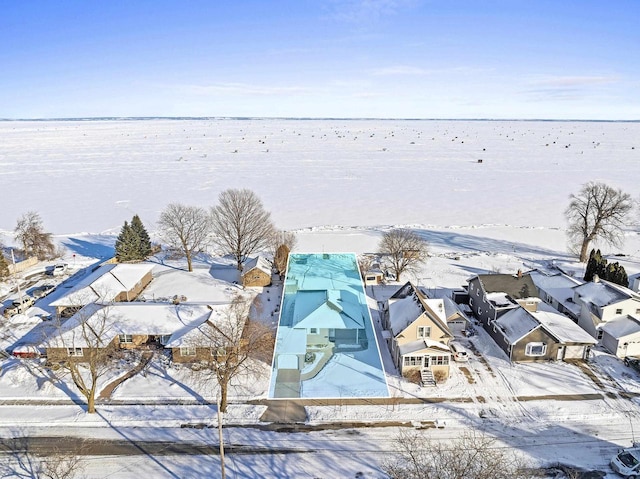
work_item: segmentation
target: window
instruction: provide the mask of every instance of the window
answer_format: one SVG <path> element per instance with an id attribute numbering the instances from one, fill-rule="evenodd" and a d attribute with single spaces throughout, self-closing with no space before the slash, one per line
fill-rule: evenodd
<path id="1" fill-rule="evenodd" d="M 640 309 L 636 309 L 636 315 L 640 315 Z"/>
<path id="2" fill-rule="evenodd" d="M 82 348 L 76 347 L 78 348 L 72 347 L 74 348 L 67 348 L 67 352 L 68 356 L 73 357 L 81 357 L 83 356 L 83 352 Z"/>
<path id="3" fill-rule="evenodd" d="M 474 286 L 473 283 L 470 283 L 470 290 L 472 291 L 474 290 Z"/>
<path id="4" fill-rule="evenodd" d="M 526 345 L 525 351 L 525 355 L 530 356 L 544 356 L 546 353 L 547 347 L 546 343 L 538 342 L 531 342 Z"/>
<path id="5" fill-rule="evenodd" d="M 439 366 L 444 365 L 448 365 L 449 363 L 449 356 L 432 356 L 431 359 L 431 363 L 433 366 L 437 365 Z"/>
<path id="6" fill-rule="evenodd" d="M 183 356 L 195 356 L 196 354 L 196 348 L 194 347 L 180 347 L 180 355 Z"/>
<path id="7" fill-rule="evenodd" d="M 479 288 L 477 291 L 476 289 L 476 296 L 479 296 L 480 294 Z"/>
<path id="8" fill-rule="evenodd" d="M 470 298 L 469 301 L 470 306 L 473 306 L 473 298 Z"/>
<path id="9" fill-rule="evenodd" d="M 602 329 L 598 329 L 597 332 L 597 339 L 600 340 L 602 339 L 603 335 L 603 331 Z"/>
<path id="10" fill-rule="evenodd" d="M 619 308 L 615 310 L 615 314 L 618 315 L 622 314 L 623 311 L 622 308 Z"/>
<path id="11" fill-rule="evenodd" d="M 121 334 L 117 337 L 119 337 L 119 343 L 123 344 L 124 343 L 132 343 L 133 341 L 132 335 L 128 334 Z"/>
<path id="12" fill-rule="evenodd" d="M 417 329 L 417 337 L 420 338 L 429 338 L 430 336 L 431 331 L 431 327 L 427 326 L 419 326 Z"/>
<path id="13" fill-rule="evenodd" d="M 404 366 L 421 366 L 422 364 L 422 356 L 405 356 L 404 359 Z"/>
<path id="14" fill-rule="evenodd" d="M 316 328 L 310 328 L 310 334 L 318 334 L 318 329 Z"/>

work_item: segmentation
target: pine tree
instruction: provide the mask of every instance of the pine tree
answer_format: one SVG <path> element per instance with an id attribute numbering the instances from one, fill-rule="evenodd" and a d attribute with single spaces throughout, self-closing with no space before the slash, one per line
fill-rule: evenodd
<path id="1" fill-rule="evenodd" d="M 598 258 L 596 256 L 596 250 L 592 249 L 590 253 L 585 272 L 583 280 L 588 282 L 592 280 L 596 271 L 597 266 L 598 262 Z"/>
<path id="2" fill-rule="evenodd" d="M 151 241 L 148 233 L 138 215 L 137 214 L 132 217 L 130 228 L 131 227 L 138 239 L 138 260 L 143 260 L 151 255 Z"/>
<path id="3" fill-rule="evenodd" d="M 119 262 L 134 261 L 138 259 L 139 253 L 138 237 L 126 220 L 117 239 L 115 245 L 116 257 Z"/>

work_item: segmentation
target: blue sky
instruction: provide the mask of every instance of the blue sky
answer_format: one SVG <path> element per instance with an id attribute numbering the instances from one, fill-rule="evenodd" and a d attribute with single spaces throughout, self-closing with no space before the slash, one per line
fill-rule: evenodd
<path id="1" fill-rule="evenodd" d="M 0 0 L 0 118 L 92 117 L 97 116 L 234 116 L 301 117 L 626 119 L 640 119 L 640 2 L 634 0 L 403 0 L 179 1 L 113 0 L 96 2 Z"/>

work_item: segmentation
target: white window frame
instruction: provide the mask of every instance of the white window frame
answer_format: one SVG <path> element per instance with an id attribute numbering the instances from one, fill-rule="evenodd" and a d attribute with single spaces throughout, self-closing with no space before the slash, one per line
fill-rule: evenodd
<path id="1" fill-rule="evenodd" d="M 121 344 L 129 344 L 133 343 L 133 335 L 129 334 L 119 334 L 118 336 L 120 345 Z"/>
<path id="2" fill-rule="evenodd" d="M 191 357 L 196 356 L 196 348 L 194 347 L 190 347 L 186 346 L 188 347 L 180 347 L 180 356 L 187 357 Z"/>
<path id="3" fill-rule="evenodd" d="M 318 334 L 318 328 L 311 328 L 310 327 L 309 334 Z"/>
<path id="4" fill-rule="evenodd" d="M 418 326 L 417 329 L 417 337 L 420 338 L 430 338 L 431 334 L 431 326 Z M 426 336 L 425 334 L 426 331 Z"/>
<path id="5" fill-rule="evenodd" d="M 525 351 L 525 356 L 536 357 L 540 357 L 546 355 L 547 351 L 547 344 L 542 342 L 530 342 L 526 344 Z M 537 348 L 541 348 L 539 352 L 533 350 Z"/>
<path id="6" fill-rule="evenodd" d="M 623 314 L 623 310 L 622 308 L 618 308 L 615 310 L 615 314 L 618 315 L 619 315 Z"/>
<path id="7" fill-rule="evenodd" d="M 406 367 L 414 367 L 416 366 L 421 367 L 423 364 L 423 356 L 404 356 L 403 361 L 403 366 Z"/>
<path id="8" fill-rule="evenodd" d="M 67 353 L 69 357 L 83 357 L 83 349 L 79 347 L 68 347 L 67 349 Z"/>

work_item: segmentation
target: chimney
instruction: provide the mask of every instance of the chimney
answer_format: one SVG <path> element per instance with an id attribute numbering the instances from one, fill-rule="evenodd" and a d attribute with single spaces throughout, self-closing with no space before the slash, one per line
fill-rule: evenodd
<path id="1" fill-rule="evenodd" d="M 599 283 L 600 281 L 600 279 L 598 275 L 596 274 L 594 274 L 592 281 L 594 283 Z"/>
<path id="2" fill-rule="evenodd" d="M 517 272 L 517 278 L 520 279 L 522 278 L 522 273 L 521 269 L 518 269 Z"/>

